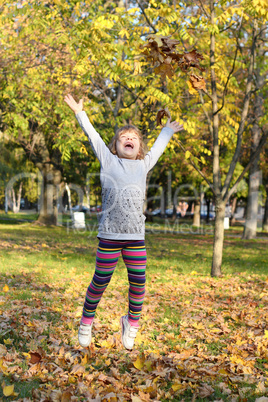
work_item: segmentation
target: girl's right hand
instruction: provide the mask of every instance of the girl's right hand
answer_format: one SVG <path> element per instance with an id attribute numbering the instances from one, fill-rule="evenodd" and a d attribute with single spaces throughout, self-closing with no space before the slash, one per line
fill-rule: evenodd
<path id="1" fill-rule="evenodd" d="M 75 101 L 71 94 L 67 94 L 64 98 L 64 100 L 73 111 L 76 114 L 82 111 L 83 109 L 83 99 L 80 99 L 78 103 Z"/>

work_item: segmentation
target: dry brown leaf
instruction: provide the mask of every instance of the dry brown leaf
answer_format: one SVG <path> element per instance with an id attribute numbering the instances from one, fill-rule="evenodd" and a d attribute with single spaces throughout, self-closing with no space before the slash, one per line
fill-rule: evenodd
<path id="1" fill-rule="evenodd" d="M 191 74 L 190 77 L 190 82 L 192 86 L 195 90 L 206 89 L 206 84 L 204 78 L 202 76 L 194 75 L 196 74 Z"/>
<path id="2" fill-rule="evenodd" d="M 177 52 L 176 47 L 180 42 L 179 40 L 175 40 L 168 36 L 166 37 L 158 35 L 150 35 L 148 38 L 148 43 L 142 47 L 142 52 L 150 63 L 151 61 L 155 67 L 154 72 L 161 75 L 164 79 L 167 75 L 170 79 L 174 74 L 176 69 L 179 68 L 181 71 L 186 72 L 193 68 L 196 68 L 202 71 L 206 70 L 200 65 L 200 61 L 205 58 L 195 49 L 189 52 L 179 53 Z"/>
<path id="3" fill-rule="evenodd" d="M 158 111 L 156 119 L 157 123 L 157 126 L 163 126 L 162 124 L 162 120 L 165 116 L 169 119 L 171 119 L 171 115 L 168 109 L 169 108 L 164 108 L 166 109 L 162 109 Z"/>
<path id="4" fill-rule="evenodd" d="M 85 367 L 79 364 L 76 364 L 72 369 L 70 373 L 71 374 L 77 376 L 83 375 L 85 372 Z"/>
<path id="5" fill-rule="evenodd" d="M 202 385 L 198 390 L 198 397 L 202 398 L 206 398 L 214 393 L 214 389 L 210 386 L 206 384 L 202 384 Z"/>
<path id="6" fill-rule="evenodd" d="M 71 392 L 67 390 L 63 392 L 61 398 L 61 402 L 70 402 L 72 398 L 73 395 L 72 392 Z"/>
<path id="7" fill-rule="evenodd" d="M 38 363 L 40 362 L 42 358 L 40 354 L 37 352 L 31 352 L 29 353 L 31 357 L 31 358 L 29 362 L 29 363 L 34 364 Z"/>

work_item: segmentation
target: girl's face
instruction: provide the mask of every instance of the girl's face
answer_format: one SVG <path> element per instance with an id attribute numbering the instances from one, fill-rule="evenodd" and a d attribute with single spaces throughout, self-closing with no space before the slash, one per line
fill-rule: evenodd
<path id="1" fill-rule="evenodd" d="M 138 134 L 131 132 L 121 133 L 120 135 L 116 142 L 116 151 L 119 158 L 124 158 L 129 159 L 136 160 L 140 150 L 140 140 Z"/>

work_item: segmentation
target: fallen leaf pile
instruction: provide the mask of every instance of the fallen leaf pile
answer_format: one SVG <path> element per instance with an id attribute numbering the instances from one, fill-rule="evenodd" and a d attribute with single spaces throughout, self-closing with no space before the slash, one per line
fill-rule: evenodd
<path id="1" fill-rule="evenodd" d="M 200 60 L 205 58 L 195 49 L 190 52 L 178 53 L 176 47 L 181 41 L 173 39 L 169 36 L 151 35 L 148 38 L 148 43 L 142 47 L 142 54 L 145 55 L 146 59 L 153 64 L 155 74 L 160 74 L 163 78 L 167 77 L 172 78 L 174 75 L 177 69 L 179 69 L 183 72 L 189 74 L 189 81 L 188 82 L 193 90 L 205 89 L 206 87 L 205 81 L 203 77 L 194 73 L 194 69 L 197 69 L 202 72 L 205 70 L 200 64 Z"/>
<path id="2" fill-rule="evenodd" d="M 44 261 L 40 272 L 37 266 L 22 270 L 18 274 L 2 275 L 0 281 L 0 396 L 23 402 L 36 401 L 56 401 L 60 402 L 75 401 L 109 402 L 122 401 L 165 401 L 172 400 L 193 401 L 198 397 L 207 400 L 245 401 L 250 400 L 263 401 L 268 392 L 268 301 L 267 282 L 256 275 L 243 274 L 216 279 L 199 275 L 195 272 L 188 276 L 176 272 L 176 266 L 167 270 L 164 278 L 158 273 L 150 273 L 150 263 L 148 269 L 147 290 L 140 329 L 137 336 L 135 349 L 129 353 L 121 346 L 119 319 L 127 310 L 127 279 L 124 266 L 121 261 L 100 304 L 93 328 L 93 339 L 90 348 L 81 348 L 78 343 L 77 334 L 86 287 L 91 276 L 89 272 L 83 273 L 74 268 L 71 277 L 64 279 L 53 276 L 52 270 L 47 270 Z M 31 389 L 31 398 L 24 398 L 21 390 L 24 385 Z M 29 251 L 22 248 L 20 253 Z"/>

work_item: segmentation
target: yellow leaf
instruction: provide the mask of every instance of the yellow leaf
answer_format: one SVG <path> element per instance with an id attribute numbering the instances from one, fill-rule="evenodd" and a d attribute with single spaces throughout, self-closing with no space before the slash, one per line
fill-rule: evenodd
<path id="1" fill-rule="evenodd" d="M 7 286 L 6 284 L 3 288 L 4 293 L 5 292 L 8 292 L 9 290 L 8 284 Z"/>
<path id="2" fill-rule="evenodd" d="M 13 339 L 7 338 L 9 339 L 4 339 L 4 343 L 7 345 L 11 345 L 13 343 Z"/>
<path id="3" fill-rule="evenodd" d="M 264 337 L 264 338 L 268 339 L 268 330 L 265 330 Z"/>
<path id="4" fill-rule="evenodd" d="M 144 364 L 144 365 L 146 368 L 148 372 L 149 372 L 153 371 L 152 364 L 152 362 L 150 361 L 146 361 Z"/>
<path id="5" fill-rule="evenodd" d="M 189 87 L 189 92 L 191 95 L 195 95 L 197 91 L 194 89 L 190 81 L 187 81 L 188 89 Z"/>
<path id="6" fill-rule="evenodd" d="M 192 271 L 190 274 L 194 276 L 194 275 L 198 275 L 199 274 L 195 271 Z"/>
<path id="7" fill-rule="evenodd" d="M 182 384 L 178 383 L 174 384 L 172 386 L 173 391 L 175 392 L 183 387 Z"/>
<path id="8" fill-rule="evenodd" d="M 77 380 L 75 377 L 71 376 L 70 375 L 68 379 L 70 384 L 74 384 L 78 381 Z"/>
<path id="9" fill-rule="evenodd" d="M 189 159 L 191 155 L 190 151 L 187 150 L 185 153 L 185 158 L 188 159 Z"/>
<path id="10" fill-rule="evenodd" d="M 142 356 L 143 357 L 138 357 L 136 361 L 134 363 L 134 367 L 138 369 L 139 370 L 141 370 L 143 368 L 145 360 L 146 359 Z"/>
<path id="11" fill-rule="evenodd" d="M 192 325 L 193 328 L 200 330 L 204 330 L 205 328 L 203 324 L 202 323 L 198 323 L 194 322 Z"/>
<path id="12" fill-rule="evenodd" d="M 88 362 L 88 356 L 86 353 L 85 356 L 82 358 L 81 363 L 84 367 Z"/>
<path id="13" fill-rule="evenodd" d="M 9 396 L 13 395 L 14 393 L 14 385 L 5 386 L 4 384 L 3 388 L 3 392 L 4 396 L 8 397 Z"/>

